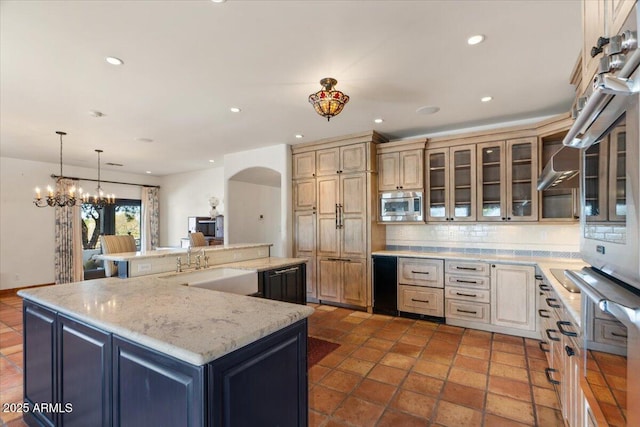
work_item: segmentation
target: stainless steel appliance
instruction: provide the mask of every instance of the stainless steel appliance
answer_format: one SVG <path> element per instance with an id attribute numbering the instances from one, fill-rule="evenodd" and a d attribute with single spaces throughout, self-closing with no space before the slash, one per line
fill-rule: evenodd
<path id="1" fill-rule="evenodd" d="M 380 209 L 379 220 L 383 222 L 420 222 L 424 220 L 423 211 L 423 192 L 417 191 L 401 191 L 399 192 L 386 192 L 380 193 Z"/>
<path id="2" fill-rule="evenodd" d="M 605 53 L 600 62 L 599 70 L 588 93 L 578 104 L 584 104 L 574 124 L 563 141 L 564 145 L 581 148 L 582 160 L 581 197 L 582 205 L 580 247 L 582 258 L 592 266 L 579 271 L 568 271 L 564 273 L 582 290 L 582 361 L 583 390 L 591 411 L 586 414 L 592 421 L 599 418 L 611 425 L 640 426 L 640 381 L 638 374 L 640 370 L 640 150 L 640 110 L 639 106 L 640 76 L 638 72 L 640 52 L 637 48 L 637 34 L 638 12 L 637 4 L 617 36 L 599 38 L 595 54 L 603 48 Z"/>

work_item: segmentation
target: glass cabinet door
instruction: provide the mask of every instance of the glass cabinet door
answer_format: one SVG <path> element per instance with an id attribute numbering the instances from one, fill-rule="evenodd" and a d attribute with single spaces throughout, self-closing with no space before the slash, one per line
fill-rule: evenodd
<path id="1" fill-rule="evenodd" d="M 607 206 L 605 197 L 607 192 L 607 170 L 608 148 L 608 137 L 598 143 L 591 146 L 584 151 L 583 160 L 583 166 L 584 176 L 583 181 L 584 185 L 583 194 L 584 192 L 583 213 L 587 222 L 598 222 L 607 220 Z"/>
<path id="2" fill-rule="evenodd" d="M 539 221 L 565 221 L 576 222 L 579 218 L 580 207 L 578 190 L 580 179 L 580 174 L 577 176 L 556 186 L 540 191 L 539 192 L 540 215 Z M 567 131 L 556 134 L 542 137 L 539 142 L 539 165 L 540 171 L 551 160 L 552 156 L 564 147 L 562 143 Z"/>
<path id="3" fill-rule="evenodd" d="M 451 220 L 462 221 L 476 221 L 476 148 L 474 144 L 473 146 L 463 146 L 450 148 L 451 162 L 450 174 L 451 190 L 449 213 Z"/>
<path id="4" fill-rule="evenodd" d="M 477 145 L 478 161 L 478 221 L 499 221 L 506 220 L 504 204 L 504 175 L 505 158 L 504 147 L 504 142 L 500 142 L 482 143 Z"/>
<path id="5" fill-rule="evenodd" d="M 610 178 L 609 185 L 609 221 L 616 221 L 625 222 L 626 218 L 626 131 L 624 125 L 619 125 L 610 134 L 610 141 L 609 151 L 610 155 L 609 168 L 609 174 Z"/>
<path id="6" fill-rule="evenodd" d="M 427 201 L 426 199 L 427 221 L 447 221 L 449 217 L 448 207 L 449 193 L 448 195 L 449 169 L 449 148 L 439 149 L 427 150 L 426 155 Z"/>
<path id="7" fill-rule="evenodd" d="M 510 140 L 506 142 L 507 156 L 507 221 L 536 221 L 538 217 L 538 212 L 537 205 L 538 197 L 536 185 L 537 175 L 537 156 L 533 155 L 537 152 L 537 140 L 534 138 L 524 138 L 526 139 Z"/>

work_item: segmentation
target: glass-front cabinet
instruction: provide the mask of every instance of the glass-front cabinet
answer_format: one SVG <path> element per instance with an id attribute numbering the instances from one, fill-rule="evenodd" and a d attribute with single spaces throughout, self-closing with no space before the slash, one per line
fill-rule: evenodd
<path id="1" fill-rule="evenodd" d="M 478 221 L 538 221 L 538 198 L 536 186 L 537 174 L 537 138 L 524 138 L 512 140 L 484 143 L 478 145 Z"/>
<path id="2" fill-rule="evenodd" d="M 606 195 L 607 197 L 608 155 L 608 137 L 591 146 L 584 151 L 583 169 L 584 173 L 584 214 L 586 222 L 597 222 L 606 221 L 608 217 Z"/>
<path id="3" fill-rule="evenodd" d="M 579 218 L 580 211 L 579 194 L 579 187 L 580 177 L 578 173 L 573 179 L 565 180 L 561 183 L 539 192 L 540 214 L 539 220 L 557 222 L 561 221 L 576 222 Z M 562 142 L 567 132 L 562 130 L 562 132 L 544 136 L 539 139 L 539 170 L 542 171 L 556 153 L 564 147 Z M 580 154 L 578 149 L 570 149 L 575 150 L 576 162 L 576 168 Z"/>
<path id="4" fill-rule="evenodd" d="M 438 149 L 431 149 L 426 151 L 427 211 L 427 221 L 476 221 L 476 145 L 464 145 L 455 147 Z"/>

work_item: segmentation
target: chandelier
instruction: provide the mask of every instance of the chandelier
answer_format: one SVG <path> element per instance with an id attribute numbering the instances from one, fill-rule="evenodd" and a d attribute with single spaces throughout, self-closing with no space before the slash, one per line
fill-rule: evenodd
<path id="1" fill-rule="evenodd" d="M 83 203 L 92 204 L 96 209 L 100 209 L 106 206 L 114 204 L 115 200 L 115 194 L 105 195 L 101 187 L 100 180 L 100 154 L 104 151 L 99 149 L 93 150 L 98 153 L 98 184 L 96 189 L 96 193 L 92 196 L 88 193 L 82 194 Z"/>
<path id="2" fill-rule="evenodd" d="M 337 80 L 330 78 L 325 78 L 320 81 L 320 83 L 323 87 L 323 89 L 309 96 L 309 101 L 313 106 L 316 112 L 327 119 L 329 121 L 331 117 L 338 115 L 343 109 L 345 105 L 349 100 L 349 96 L 345 95 L 342 91 L 332 90 L 337 83 Z"/>
<path id="3" fill-rule="evenodd" d="M 69 188 L 68 193 L 64 191 L 59 190 L 57 185 L 55 192 L 49 184 L 47 187 L 47 196 L 43 199 L 40 188 L 36 187 L 35 189 L 36 195 L 33 202 L 37 207 L 62 207 L 66 206 L 70 207 L 82 203 L 82 199 L 76 196 L 76 189 L 75 185 Z M 63 173 L 62 151 L 63 147 L 62 137 L 67 133 L 60 131 L 56 131 L 56 134 L 60 135 L 60 174 L 55 183 L 57 183 L 64 178 Z M 82 194 L 82 189 L 80 188 L 78 193 Z"/>

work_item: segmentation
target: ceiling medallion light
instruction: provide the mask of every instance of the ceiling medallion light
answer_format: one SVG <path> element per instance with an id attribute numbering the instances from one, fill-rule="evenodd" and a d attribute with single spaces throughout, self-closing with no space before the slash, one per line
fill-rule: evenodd
<path id="1" fill-rule="evenodd" d="M 35 190 L 36 195 L 33 202 L 37 207 L 62 207 L 66 206 L 70 207 L 82 203 L 82 199 L 76 196 L 76 187 L 72 186 L 69 190 L 68 194 L 64 192 L 54 191 L 52 187 L 48 184 L 47 189 L 47 194 L 46 198 L 42 198 L 40 188 L 36 187 Z M 63 174 L 62 149 L 63 147 L 62 136 L 67 134 L 61 131 L 56 131 L 56 134 L 60 135 L 60 174 L 56 181 L 57 182 L 64 178 Z M 79 193 L 82 194 L 82 189 L 79 189 Z"/>
<path id="2" fill-rule="evenodd" d="M 106 206 L 111 205 L 115 203 L 115 197 L 113 194 L 105 195 L 101 187 L 100 180 L 100 154 L 104 150 L 97 149 L 94 151 L 98 153 L 98 184 L 96 189 L 96 193 L 92 196 L 86 193 L 82 195 L 83 202 L 89 204 L 93 205 L 96 209 L 100 209 Z"/>
<path id="3" fill-rule="evenodd" d="M 479 35 L 475 35 L 468 38 L 467 43 L 470 45 L 476 45 L 481 43 L 485 40 L 485 36 L 480 34 Z"/>
<path id="4" fill-rule="evenodd" d="M 426 115 L 434 114 L 441 110 L 440 109 L 440 108 L 436 106 L 430 105 L 432 106 L 425 106 L 419 107 L 416 111 L 417 114 Z"/>
<path id="5" fill-rule="evenodd" d="M 323 87 L 323 89 L 309 96 L 309 101 L 313 106 L 316 112 L 320 115 L 327 118 L 328 122 L 332 116 L 333 117 L 339 114 L 343 109 L 345 105 L 349 100 L 349 96 L 345 95 L 342 91 L 333 90 L 333 87 L 337 84 L 337 80 L 330 78 L 325 78 L 320 81 L 320 83 Z"/>

